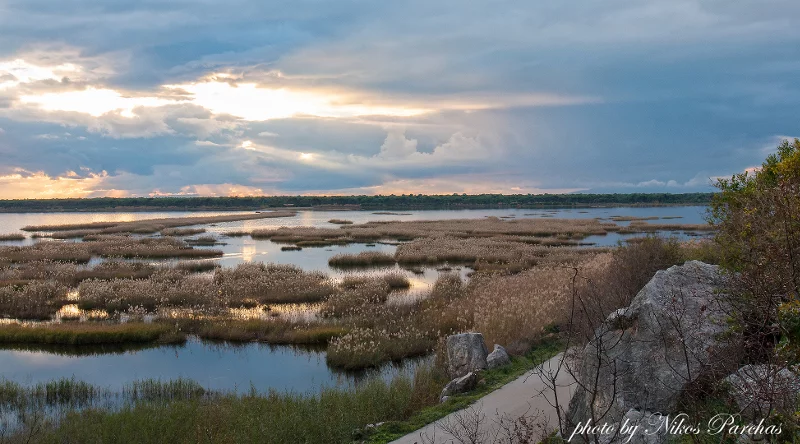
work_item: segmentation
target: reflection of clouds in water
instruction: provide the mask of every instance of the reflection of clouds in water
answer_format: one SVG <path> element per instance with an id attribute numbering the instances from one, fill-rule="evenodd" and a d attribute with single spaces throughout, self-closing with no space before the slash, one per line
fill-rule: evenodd
<path id="1" fill-rule="evenodd" d="M 50 354 L 45 352 L 21 350 L 0 350 L 0 359 L 4 364 L 4 369 L 3 373 L 10 367 L 23 367 L 27 372 L 39 368 L 44 369 L 48 369 L 68 366 L 75 362 L 79 357 Z M 63 375 L 67 377 L 70 375 Z"/>

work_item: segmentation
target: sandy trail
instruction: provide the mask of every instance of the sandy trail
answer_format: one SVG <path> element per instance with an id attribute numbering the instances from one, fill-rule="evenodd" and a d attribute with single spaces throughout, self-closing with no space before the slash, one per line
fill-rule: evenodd
<path id="1" fill-rule="evenodd" d="M 460 421 L 466 421 L 475 424 L 479 415 L 484 417 L 478 426 L 468 426 L 466 429 L 473 430 L 478 429 L 477 433 L 466 432 L 464 427 L 456 426 L 460 433 L 478 437 L 478 442 L 489 444 L 494 443 L 498 434 L 502 434 L 501 427 L 498 423 L 500 418 L 518 418 L 523 415 L 527 417 L 536 416 L 536 422 L 546 423 L 547 431 L 556 430 L 558 422 L 556 414 L 554 393 L 544 381 L 542 375 L 556 375 L 555 381 L 557 388 L 555 392 L 560 406 L 565 409 L 574 391 L 575 382 L 563 366 L 556 374 L 565 354 L 561 353 L 506 385 L 482 398 L 469 408 L 453 413 L 423 428 L 392 442 L 391 444 L 461 444 L 462 440 L 444 430 L 453 428 Z"/>

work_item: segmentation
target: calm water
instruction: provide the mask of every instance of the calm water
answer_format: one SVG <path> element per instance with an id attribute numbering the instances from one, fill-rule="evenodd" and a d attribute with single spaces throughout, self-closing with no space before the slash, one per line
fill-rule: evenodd
<path id="1" fill-rule="evenodd" d="M 64 377 L 71 377 L 115 390 L 121 389 L 124 384 L 135 380 L 152 379 L 170 380 L 180 377 L 193 379 L 208 389 L 236 391 L 242 393 L 250 390 L 251 385 L 260 391 L 275 389 L 279 391 L 312 392 L 322 387 L 350 385 L 367 376 L 378 375 L 387 379 L 404 370 L 411 371 L 418 361 L 409 360 L 402 365 L 391 364 L 366 372 L 344 372 L 334 371 L 326 365 L 324 352 L 306 348 L 251 343 L 240 345 L 228 345 L 195 340 L 190 340 L 183 346 L 166 346 L 125 351 L 121 349 L 76 348 L 40 350 L 32 349 L 0 350 L 1 377 L 24 384 L 33 384 Z"/>
<path id="2" fill-rule="evenodd" d="M 63 377 L 72 377 L 99 385 L 118 388 L 133 380 L 151 378 L 167 380 L 181 377 L 190 378 L 211 389 L 249 390 L 251 384 L 259 390 L 273 389 L 306 392 L 325 386 L 355 383 L 363 374 L 341 373 L 326 366 L 324 352 L 292 347 L 249 344 L 238 346 L 223 346 L 207 342 L 191 341 L 184 346 L 148 348 L 128 351 L 101 349 L 0 350 L 0 377 L 26 384 L 31 384 Z M 702 223 L 705 207 L 690 207 L 664 207 L 608 208 L 404 211 L 402 215 L 381 215 L 368 211 L 300 211 L 295 217 L 219 223 L 214 226 L 204 226 L 209 233 L 216 234 L 225 245 L 213 246 L 223 250 L 225 256 L 214 260 L 225 266 L 254 261 L 297 265 L 304 269 L 325 271 L 335 278 L 350 274 L 400 272 L 409 277 L 413 286 L 407 293 L 397 293 L 396 298 L 413 298 L 425 292 L 441 272 L 428 267 L 415 273 L 396 266 L 389 269 L 362 271 L 331 270 L 326 263 L 334 254 L 367 251 L 395 252 L 396 246 L 379 244 L 372 246 L 361 244 L 320 248 L 305 248 L 301 251 L 280 251 L 281 246 L 266 240 L 253 240 L 248 237 L 230 238 L 222 235 L 226 231 L 293 226 L 339 227 L 326 221 L 333 219 L 346 219 L 358 223 L 382 220 L 431 220 L 494 217 L 516 218 L 609 218 L 613 216 L 656 217 L 680 217 L 675 219 L 650 221 L 691 224 Z M 229 214 L 236 212 L 137 212 L 133 213 L 48 213 L 0 214 L 0 233 L 18 232 L 26 225 L 79 223 L 102 221 L 128 221 L 156 218 Z M 604 236 L 593 236 L 585 240 L 600 245 L 613 245 L 627 237 L 614 233 Z M 386 366 L 376 372 L 389 378 L 398 372 L 397 366 Z M 29 238 L 21 242 L 4 242 L 0 245 L 19 245 L 35 242 Z M 457 270 L 463 277 L 470 269 L 462 267 Z M 405 365 L 413 367 L 413 361 Z"/>

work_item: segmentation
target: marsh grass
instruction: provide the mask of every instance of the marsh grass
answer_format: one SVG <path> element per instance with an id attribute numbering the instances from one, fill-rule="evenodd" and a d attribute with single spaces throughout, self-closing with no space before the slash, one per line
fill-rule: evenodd
<path id="1" fill-rule="evenodd" d="M 327 222 L 330 223 L 340 225 L 348 225 L 353 224 L 353 222 L 349 220 L 339 219 L 331 219 Z"/>
<path id="2" fill-rule="evenodd" d="M 274 344 L 289 344 L 326 345 L 331 339 L 347 333 L 347 328 L 339 325 L 328 323 L 309 323 L 305 324 L 286 321 L 281 319 L 261 320 L 242 320 L 220 319 L 213 320 L 182 318 L 176 320 L 180 330 L 206 340 L 241 342 L 262 342 Z"/>
<path id="3" fill-rule="evenodd" d="M 102 324 L 86 323 L 74 324 L 61 324 L 24 325 L 14 324 L 0 324 L 0 344 L 47 344 L 70 345 L 85 345 L 158 342 L 163 343 L 181 343 L 185 340 L 185 336 L 175 333 L 174 326 L 158 323 Z"/>
<path id="4" fill-rule="evenodd" d="M 661 231 L 698 231 L 705 232 L 714 231 L 715 228 L 709 224 L 683 224 L 661 223 L 650 223 L 640 220 L 635 220 L 625 227 L 621 227 L 618 231 L 623 234 L 632 233 L 653 233 Z"/>
<path id="5" fill-rule="evenodd" d="M 144 258 L 155 259 L 178 258 L 201 258 L 222 256 L 222 251 L 210 249 L 195 249 L 181 240 L 174 238 L 137 238 L 115 235 L 95 235 L 87 238 L 85 242 L 69 242 L 47 241 L 25 246 L 10 246 L 0 247 L 0 258 L 16 263 L 50 260 L 51 261 L 85 263 L 89 262 L 93 256 L 125 258 L 129 259 Z"/>
<path id="6" fill-rule="evenodd" d="M 398 272 L 392 272 L 381 275 L 381 279 L 388 284 L 391 289 L 405 289 L 410 288 L 411 284 L 408 278 L 404 275 Z"/>
<path id="7" fill-rule="evenodd" d="M 223 268 L 216 271 L 213 278 L 214 290 L 228 300 L 230 306 L 236 306 L 236 302 L 248 299 L 255 300 L 261 303 L 282 303 L 317 302 L 322 300 L 335 291 L 334 285 L 323 272 L 307 272 L 295 266 L 257 263 L 245 263 L 231 269 Z"/>
<path id="8" fill-rule="evenodd" d="M 205 236 L 201 236 L 196 238 L 185 239 L 185 242 L 190 245 L 195 245 L 210 246 L 220 244 L 224 244 L 213 236 L 209 235 Z"/>
<path id="9" fill-rule="evenodd" d="M 347 369 L 355 369 L 376 366 L 384 362 L 428 354 L 435 348 L 440 337 L 467 327 L 466 322 L 459 318 L 455 305 L 464 293 L 464 284 L 457 275 L 442 275 L 436 282 L 427 298 L 406 306 L 391 306 L 376 304 L 369 301 L 359 303 L 352 300 L 350 305 L 339 314 L 345 316 L 341 321 L 352 328 L 347 334 L 331 340 L 326 358 L 329 365 Z"/>
<path id="10" fill-rule="evenodd" d="M 209 391 L 193 380 L 181 378 L 165 381 L 154 379 L 136 380 L 125 384 L 118 392 L 71 378 L 62 378 L 27 386 L 5 379 L 0 379 L 0 411 L 29 410 L 49 407 L 64 408 L 81 408 L 100 405 L 108 406 L 119 405 L 129 405 L 137 403 L 167 403 L 177 401 L 185 401 L 214 397 L 216 392 Z"/>
<path id="11" fill-rule="evenodd" d="M 220 267 L 219 263 L 209 260 L 201 260 L 197 261 L 179 261 L 172 267 L 177 269 L 192 272 L 205 272 L 214 270 Z"/>
<path id="12" fill-rule="evenodd" d="M 205 233 L 207 229 L 201 228 L 165 228 L 160 231 L 162 236 L 188 236 L 200 234 Z"/>
<path id="13" fill-rule="evenodd" d="M 236 221 L 270 218 L 290 217 L 295 216 L 297 212 L 283 211 L 275 211 L 250 214 L 244 214 L 188 217 L 149 219 L 127 222 L 96 222 L 73 224 L 43 225 L 32 225 L 21 228 L 23 231 L 36 232 L 73 232 L 84 231 L 88 234 L 135 233 L 154 233 L 166 229 L 196 225 Z"/>
<path id="14" fill-rule="evenodd" d="M 354 439 L 354 431 L 363 429 L 368 424 L 389 421 L 402 421 L 435 402 L 441 386 L 438 381 L 432 383 L 431 371 L 418 370 L 414 377 L 403 373 L 388 382 L 378 378 L 371 378 L 354 387 L 324 388 L 314 394 L 267 392 L 252 391 L 244 395 L 222 392 L 207 392 L 188 381 L 177 384 L 154 381 L 139 382 L 137 388 L 127 388 L 122 400 L 136 396 L 137 400 L 124 402 L 118 409 L 87 408 L 64 408 L 57 419 L 49 421 L 36 421 L 37 415 L 24 415 L 21 428 L 8 437 L 9 443 L 23 440 L 40 443 L 91 442 L 208 443 L 212 442 L 241 443 L 279 443 L 300 442 L 314 444 L 349 443 Z M 76 392 L 72 397 L 96 399 L 108 396 L 107 390 L 69 381 L 62 390 L 66 395 L 68 390 Z M 29 390 L 11 387 L 10 391 L 22 392 L 21 397 L 34 396 Z"/>
<path id="15" fill-rule="evenodd" d="M 379 305 L 384 303 L 388 298 L 391 287 L 385 280 L 379 278 L 377 279 L 366 279 L 358 283 L 347 281 L 342 284 L 343 290 L 333 294 L 328 297 L 323 304 L 321 311 L 322 315 L 328 317 L 337 317 L 352 316 L 365 309 L 366 305 Z"/>
<path id="16" fill-rule="evenodd" d="M 25 239 L 25 235 L 16 233 L 8 233 L 6 234 L 0 234 L 0 241 L 21 241 Z"/>
<path id="17" fill-rule="evenodd" d="M 44 280 L 26 281 L 25 280 L 0 286 L 0 316 L 20 319 L 32 320 L 50 319 L 61 307 L 67 303 L 67 287 L 53 280 Z"/>
<path id="18" fill-rule="evenodd" d="M 342 268 L 353 267 L 369 267 L 393 265 L 396 263 L 395 258 L 390 254 L 379 252 L 361 252 L 357 254 L 337 254 L 329 259 L 328 264 L 332 267 Z"/>

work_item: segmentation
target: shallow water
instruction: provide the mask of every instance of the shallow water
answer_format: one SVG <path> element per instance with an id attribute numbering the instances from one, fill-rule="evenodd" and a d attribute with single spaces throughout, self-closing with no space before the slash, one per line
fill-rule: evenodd
<path id="1" fill-rule="evenodd" d="M 326 365 L 323 351 L 284 346 L 253 344 L 233 346 L 190 340 L 185 346 L 130 349 L 101 348 L 87 349 L 0 349 L 0 377 L 28 385 L 59 378 L 69 377 L 116 389 L 131 380 L 152 378 L 167 380 L 181 377 L 193 379 L 208 389 L 250 390 L 250 383 L 257 389 L 293 390 L 302 392 L 318 390 L 320 386 L 355 383 L 363 374 L 337 372 Z M 398 272 L 407 276 L 413 285 L 409 290 L 392 293 L 390 303 L 404 303 L 423 295 L 442 272 L 432 268 L 410 271 L 398 266 L 365 270 L 353 269 L 345 271 L 328 268 L 328 259 L 335 254 L 377 251 L 393 254 L 396 246 L 357 244 L 304 249 L 300 251 L 281 251 L 280 245 L 267 240 L 224 236 L 224 232 L 290 226 L 338 227 L 327 220 L 344 219 L 359 223 L 382 220 L 431 220 L 480 218 L 492 216 L 506 219 L 521 218 L 608 218 L 612 216 L 657 217 L 679 217 L 674 219 L 651 221 L 687 224 L 702 223 L 706 206 L 688 207 L 634 207 L 600 208 L 469 210 L 402 211 L 403 215 L 383 215 L 368 211 L 299 211 L 295 217 L 228 222 L 202 227 L 226 244 L 209 247 L 223 250 L 224 256 L 213 260 L 226 267 L 245 262 L 269 262 L 295 265 L 307 270 L 325 271 L 335 280 L 350 275 Z M 102 221 L 128 221 L 157 218 L 230 214 L 237 212 L 147 212 L 109 213 L 0 213 L 0 233 L 18 232 L 27 225 L 80 223 Z M 591 236 L 583 241 L 609 247 L 632 235 L 609 234 L 604 236 Z M 387 378 L 398 372 L 397 367 L 389 365 L 377 372 Z M 28 238 L 20 242 L 0 242 L 0 245 L 20 245 L 35 242 Z M 454 270 L 464 277 L 470 270 L 464 266 Z M 404 365 L 413 367 L 415 361 L 408 361 Z M 673 233 L 679 237 L 686 237 L 686 233 Z M 291 313 L 310 311 L 300 308 Z"/>
<path id="2" fill-rule="evenodd" d="M 190 340 L 184 345 L 147 348 L 91 347 L 62 347 L 10 349 L 0 350 L 1 377 L 27 386 L 60 378 L 73 378 L 119 391 L 125 384 L 135 380 L 148 379 L 170 380 L 181 377 L 194 380 L 207 389 L 235 391 L 241 393 L 248 392 L 252 386 L 259 391 L 274 389 L 279 391 L 312 392 L 324 387 L 352 385 L 367 376 L 376 375 L 388 380 L 402 371 L 411 371 L 422 360 L 406 360 L 403 365 L 389 364 L 377 369 L 359 372 L 338 371 L 327 366 L 324 351 L 318 349 L 250 343 L 234 345 L 195 340 Z"/>

